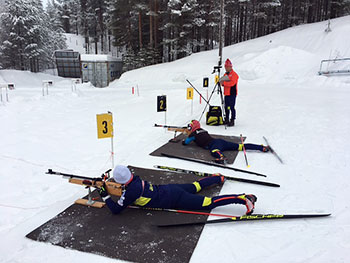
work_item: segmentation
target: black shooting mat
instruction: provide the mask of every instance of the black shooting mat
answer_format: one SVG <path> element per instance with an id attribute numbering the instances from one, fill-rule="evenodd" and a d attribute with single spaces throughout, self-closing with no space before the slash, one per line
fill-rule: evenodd
<path id="1" fill-rule="evenodd" d="M 187 157 L 207 161 L 213 161 L 214 157 L 211 155 L 209 150 L 201 148 L 194 143 L 196 142 L 192 142 L 186 146 L 182 145 L 182 140 L 188 137 L 182 133 L 180 135 L 176 136 L 175 140 L 173 140 L 177 142 L 170 142 L 170 141 L 154 151 L 149 155 L 154 156 L 158 156 L 162 157 L 162 153 L 164 153 L 183 157 Z M 224 151 L 223 153 L 227 159 L 227 164 L 233 164 L 238 154 L 238 151 Z M 218 139 L 224 139 L 224 140 L 236 143 L 241 143 L 240 137 L 235 136 L 211 135 L 212 137 Z M 243 137 L 244 141 L 246 137 Z"/>
<path id="2" fill-rule="evenodd" d="M 194 226 L 179 228 L 157 228 L 155 224 L 206 220 L 207 216 L 202 215 L 184 214 L 170 212 L 139 209 L 125 209 L 120 215 L 113 215 L 106 206 L 102 209 L 87 207 L 82 205 L 74 204 L 27 235 L 31 240 L 46 242 L 66 248 L 92 253 L 112 258 L 134 262 L 189 262 L 204 226 Z M 133 170 L 135 175 L 154 184 L 185 183 L 191 183 L 201 178 L 194 175 L 132 167 L 128 167 Z M 200 194 L 208 196 L 218 195 L 222 186 L 215 186 L 204 190 Z M 94 191 L 92 196 L 97 197 L 98 193 Z"/>

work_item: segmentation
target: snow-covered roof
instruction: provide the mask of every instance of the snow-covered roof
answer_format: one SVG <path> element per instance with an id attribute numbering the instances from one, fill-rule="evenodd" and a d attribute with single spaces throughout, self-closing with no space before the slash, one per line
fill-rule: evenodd
<path id="1" fill-rule="evenodd" d="M 95 62 L 112 61 L 121 61 L 121 60 L 115 57 L 107 55 L 103 55 L 85 54 L 81 54 L 81 61 L 85 62 L 88 61 Z"/>

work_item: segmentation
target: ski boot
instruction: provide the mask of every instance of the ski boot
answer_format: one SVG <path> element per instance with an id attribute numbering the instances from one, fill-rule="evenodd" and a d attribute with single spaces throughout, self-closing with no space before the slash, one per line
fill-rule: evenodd
<path id="1" fill-rule="evenodd" d="M 231 127 L 235 125 L 235 120 L 233 119 L 231 119 L 228 123 L 227 125 L 230 127 Z"/>
<path id="2" fill-rule="evenodd" d="M 251 194 L 249 195 L 245 195 L 246 205 L 245 203 L 247 210 L 246 215 L 251 215 L 253 213 L 255 206 L 255 202 L 257 201 L 257 197 L 255 195 Z"/>
<path id="3" fill-rule="evenodd" d="M 227 158 L 223 155 L 219 149 L 214 149 L 216 150 L 212 150 L 212 155 L 217 157 L 219 157 L 213 160 L 215 163 L 222 164 L 227 164 Z"/>
<path id="4" fill-rule="evenodd" d="M 211 176 L 219 176 L 221 181 L 221 183 L 222 185 L 225 181 L 225 177 L 219 173 L 216 173 Z"/>
<path id="5" fill-rule="evenodd" d="M 262 145 L 263 148 L 262 149 L 263 152 L 269 152 L 270 150 L 269 146 L 266 146 Z"/>
<path id="6" fill-rule="evenodd" d="M 226 165 L 227 163 L 227 159 L 225 157 L 222 157 L 215 159 L 214 162 L 219 164 Z"/>

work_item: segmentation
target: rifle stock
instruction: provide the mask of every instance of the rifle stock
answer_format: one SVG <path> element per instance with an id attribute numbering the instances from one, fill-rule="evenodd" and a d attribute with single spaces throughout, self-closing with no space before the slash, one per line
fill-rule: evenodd
<path id="1" fill-rule="evenodd" d="M 187 134 L 188 133 L 188 129 L 186 128 L 167 128 L 168 131 L 181 132 Z"/>
<path id="2" fill-rule="evenodd" d="M 85 180 L 73 178 L 70 178 L 69 180 L 69 184 L 70 183 L 87 186 L 97 188 L 101 188 L 103 185 L 103 181 L 97 181 L 89 180 L 85 179 Z M 122 194 L 122 186 L 119 184 L 114 182 L 110 182 L 106 181 L 105 184 L 106 189 L 109 195 L 118 196 L 119 198 Z"/>
<path id="3" fill-rule="evenodd" d="M 71 174 L 67 174 L 53 171 L 50 168 L 47 173 L 48 174 L 60 175 L 64 178 L 69 178 L 69 183 L 71 183 L 81 185 L 88 187 L 101 188 L 104 182 L 107 191 L 109 195 L 118 196 L 118 197 L 122 195 L 122 185 L 115 182 L 109 181 L 105 181 L 101 178 L 93 178 L 75 175 Z M 105 175 L 106 174 L 101 175 L 104 177 Z M 110 170 L 106 172 L 107 174 Z"/>

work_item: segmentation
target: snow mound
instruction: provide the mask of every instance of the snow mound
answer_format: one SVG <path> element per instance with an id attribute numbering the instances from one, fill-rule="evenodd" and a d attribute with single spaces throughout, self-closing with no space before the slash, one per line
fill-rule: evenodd
<path id="1" fill-rule="evenodd" d="M 4 82 L 9 83 L 14 83 L 16 88 L 20 87 L 21 88 L 25 88 L 42 87 L 42 81 L 47 80 L 51 80 L 55 83 L 56 82 L 64 81 L 65 82 L 70 82 L 70 80 L 65 78 L 60 77 L 47 74 L 43 73 L 34 73 L 29 71 L 7 70 L 1 70 L 0 73 L 0 79 L 2 78 Z"/>
<path id="2" fill-rule="evenodd" d="M 319 64 L 317 57 L 311 53 L 306 51 L 291 47 L 285 46 L 279 46 L 267 50 L 259 55 L 253 54 L 248 54 L 243 58 L 248 58 L 248 60 L 240 64 L 237 69 L 240 73 L 241 78 L 247 80 L 263 80 L 267 82 L 275 81 L 273 82 L 290 79 L 294 80 L 303 76 L 310 74 L 310 69 L 314 69 L 314 75 L 317 71 L 317 68 Z"/>

